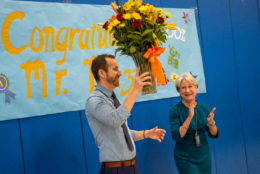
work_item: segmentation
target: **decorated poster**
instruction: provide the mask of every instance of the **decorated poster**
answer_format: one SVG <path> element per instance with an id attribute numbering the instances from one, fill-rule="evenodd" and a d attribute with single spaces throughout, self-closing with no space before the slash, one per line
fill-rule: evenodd
<path id="1" fill-rule="evenodd" d="M 95 81 L 90 69 L 92 60 L 96 55 L 103 54 L 114 54 L 116 47 L 112 45 L 113 36 L 97 24 L 107 20 L 115 13 L 109 5 L 97 5 L 31 2 L 13 1 L 3 1 L 0 7 L 0 26 L 1 30 L 0 47 L 0 121 L 71 111 L 81 110 L 85 109 L 85 101 L 89 94 L 94 91 L 95 85 Z M 179 96 L 175 88 L 174 81 L 178 75 L 187 72 L 192 73 L 199 84 L 198 93 L 205 93 L 206 91 L 202 60 L 198 38 L 194 10 L 188 9 L 162 8 L 166 12 L 170 13 L 172 17 L 170 21 L 176 21 L 176 26 L 177 30 L 168 30 L 167 42 L 162 45 L 166 48 L 163 54 L 159 56 L 160 61 L 164 69 L 166 77 L 169 80 L 167 85 L 157 87 L 157 93 L 146 95 L 139 95 L 137 102 L 167 98 Z M 122 102 L 132 89 L 136 70 L 134 63 L 130 56 L 123 56 L 118 53 L 115 58 L 119 64 L 119 68 L 122 73 L 120 80 L 120 86 L 114 90 L 119 98 Z"/>

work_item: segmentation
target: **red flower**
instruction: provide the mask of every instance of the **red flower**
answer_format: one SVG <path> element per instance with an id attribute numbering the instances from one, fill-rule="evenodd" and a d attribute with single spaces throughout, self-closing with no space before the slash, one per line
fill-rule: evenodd
<path id="1" fill-rule="evenodd" d="M 136 29 L 140 28 L 141 24 L 142 24 L 141 19 L 137 19 L 132 22 L 132 26 Z"/>
<path id="2" fill-rule="evenodd" d="M 164 18 L 162 17 L 158 17 L 158 21 L 160 24 L 164 23 Z"/>
<path id="3" fill-rule="evenodd" d="M 124 20 L 123 15 L 122 14 L 118 14 L 116 17 L 119 22 L 120 20 L 120 22 Z"/>
<path id="4" fill-rule="evenodd" d="M 119 7 L 117 11 L 119 12 L 117 13 L 122 13 L 122 7 Z"/>
<path id="5" fill-rule="evenodd" d="M 107 30 L 108 26 L 109 26 L 109 22 L 107 21 L 103 26 L 103 28 Z"/>

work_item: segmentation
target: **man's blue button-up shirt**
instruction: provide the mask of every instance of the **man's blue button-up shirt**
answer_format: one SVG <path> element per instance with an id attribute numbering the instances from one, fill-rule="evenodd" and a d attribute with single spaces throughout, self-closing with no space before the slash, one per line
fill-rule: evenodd
<path id="1" fill-rule="evenodd" d="M 136 151 L 133 138 L 134 138 L 136 131 L 128 129 L 132 138 L 131 139 L 135 149 L 131 152 L 128 148 L 123 131 L 121 126 L 125 121 L 127 125 L 127 119 L 130 115 L 123 103 L 117 108 L 115 108 L 113 101 L 111 97 L 112 93 L 107 89 L 97 84 L 96 89 L 93 93 L 89 94 L 91 95 L 87 98 L 86 105 L 86 109 L 85 111 L 89 125 L 95 138 L 95 142 L 99 149 L 99 157 L 101 162 L 114 161 L 119 161 L 130 160 L 136 156 Z"/>

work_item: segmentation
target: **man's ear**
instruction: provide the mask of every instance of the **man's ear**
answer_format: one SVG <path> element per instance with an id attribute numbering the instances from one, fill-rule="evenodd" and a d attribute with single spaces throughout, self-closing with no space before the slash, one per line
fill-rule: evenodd
<path id="1" fill-rule="evenodd" d="M 106 77 L 106 73 L 103 69 L 99 69 L 98 72 L 100 79 L 105 79 Z"/>

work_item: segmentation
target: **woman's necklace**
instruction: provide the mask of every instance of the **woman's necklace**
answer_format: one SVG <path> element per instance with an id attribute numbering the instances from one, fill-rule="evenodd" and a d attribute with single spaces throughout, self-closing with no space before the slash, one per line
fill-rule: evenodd
<path id="1" fill-rule="evenodd" d="M 195 143 L 197 147 L 200 147 L 200 139 L 198 131 L 198 119 L 197 112 L 198 108 L 196 107 L 195 109 L 196 113 L 195 118 L 196 116 L 196 125 L 195 138 Z"/>

